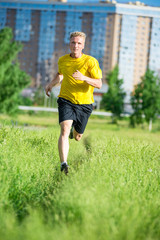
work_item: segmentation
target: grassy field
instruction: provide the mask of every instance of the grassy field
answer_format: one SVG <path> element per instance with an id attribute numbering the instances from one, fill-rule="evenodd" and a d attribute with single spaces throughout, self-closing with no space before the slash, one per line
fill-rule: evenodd
<path id="1" fill-rule="evenodd" d="M 92 117 L 89 122 L 85 133 L 81 142 L 76 142 L 70 139 L 70 149 L 68 161 L 70 167 L 70 171 L 68 176 L 61 174 L 57 147 L 57 142 L 59 134 L 58 120 L 56 114 L 32 115 L 20 115 L 13 119 L 7 116 L 0 116 L 1 127 L 0 128 L 0 181 L 1 185 L 0 192 L 0 239 L 3 240 L 53 240 L 57 239 L 70 240 L 70 239 L 81 240 L 89 239 L 96 240 L 156 240 L 160 239 L 160 134 L 157 130 L 159 127 L 158 122 L 154 127 L 153 132 L 149 133 L 147 127 L 134 129 L 128 128 L 128 122 L 124 121 L 117 126 L 110 124 L 110 119 Z"/>

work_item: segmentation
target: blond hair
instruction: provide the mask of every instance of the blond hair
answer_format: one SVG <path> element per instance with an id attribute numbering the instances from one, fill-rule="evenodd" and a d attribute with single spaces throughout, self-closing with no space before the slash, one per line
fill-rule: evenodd
<path id="1" fill-rule="evenodd" d="M 84 32 L 80 32 L 76 31 L 71 33 L 70 34 L 70 39 L 73 37 L 78 37 L 76 36 L 83 37 L 85 41 L 86 35 Z"/>

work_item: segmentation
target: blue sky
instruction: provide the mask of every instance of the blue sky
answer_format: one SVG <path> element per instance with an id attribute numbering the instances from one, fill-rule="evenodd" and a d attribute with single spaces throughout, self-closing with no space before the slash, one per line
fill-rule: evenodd
<path id="1" fill-rule="evenodd" d="M 160 0 L 142 0 L 140 1 L 148 5 L 153 6 L 159 6 L 160 8 Z M 134 0 L 131 1 L 132 0 L 117 0 L 117 3 L 126 3 L 130 1 L 133 2 L 136 2 L 136 0 L 132 1 Z M 49 0 L 27 0 L 30 1 L 41 1 L 46 2 Z M 76 2 L 76 0 L 68 0 L 68 2 Z M 89 1 L 93 1 L 97 2 L 97 0 L 91 0 Z M 77 2 L 80 2 L 80 0 L 77 0 Z M 86 2 L 83 0 L 82 0 L 82 1 Z M 86 1 L 87 3 L 87 0 Z"/>

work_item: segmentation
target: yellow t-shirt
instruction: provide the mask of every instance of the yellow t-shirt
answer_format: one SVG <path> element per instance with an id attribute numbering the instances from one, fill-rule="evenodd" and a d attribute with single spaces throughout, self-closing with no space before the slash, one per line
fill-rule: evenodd
<path id="1" fill-rule="evenodd" d="M 72 58 L 69 53 L 59 58 L 58 65 L 58 72 L 63 75 L 63 80 L 61 86 L 60 93 L 58 97 L 61 97 L 66 99 L 75 104 L 90 104 L 94 102 L 93 95 L 94 87 L 88 84 L 84 81 L 73 79 L 72 74 L 77 70 L 78 70 L 84 75 L 91 78 L 97 79 L 101 79 L 102 77 L 102 72 L 99 66 L 98 62 L 95 58 L 88 55 L 82 54 L 83 55 L 79 58 Z"/>

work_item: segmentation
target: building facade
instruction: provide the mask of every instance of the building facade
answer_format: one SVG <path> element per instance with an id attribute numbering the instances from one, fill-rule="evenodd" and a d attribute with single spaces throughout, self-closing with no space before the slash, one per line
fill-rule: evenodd
<path id="1" fill-rule="evenodd" d="M 114 1 L 111 2 L 107 1 L 85 1 L 85 3 L 79 2 L 74 3 L 69 0 L 43 2 L 25 1 L 14 1 L 1 0 L 0 5 L 0 29 L 8 26 L 13 29 L 14 39 L 23 43 L 23 50 L 19 55 L 19 59 L 21 64 L 21 68 L 31 75 L 32 79 L 32 87 L 44 86 L 46 82 L 50 81 L 58 69 L 57 62 L 59 57 L 69 52 L 69 34 L 73 31 L 82 31 L 86 33 L 87 37 L 84 53 L 94 56 L 99 62 L 103 72 L 103 83 L 105 84 L 106 75 L 117 63 L 119 66 L 119 77 L 124 79 L 124 88 L 128 97 L 133 89 L 134 85 L 138 83 L 148 67 L 160 74 L 160 8 L 145 6 L 137 1 L 137 4 L 119 4 Z"/>

